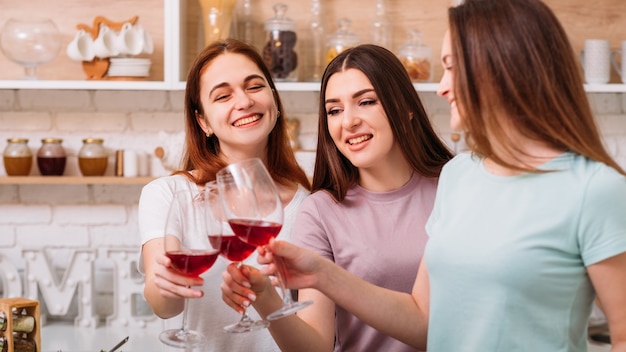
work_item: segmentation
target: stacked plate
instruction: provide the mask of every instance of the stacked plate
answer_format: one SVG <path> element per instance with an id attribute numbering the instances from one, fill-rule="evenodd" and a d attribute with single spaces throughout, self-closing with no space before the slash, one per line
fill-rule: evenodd
<path id="1" fill-rule="evenodd" d="M 151 60 L 146 58 L 110 58 L 110 65 L 107 74 L 110 77 L 148 77 L 151 63 Z"/>

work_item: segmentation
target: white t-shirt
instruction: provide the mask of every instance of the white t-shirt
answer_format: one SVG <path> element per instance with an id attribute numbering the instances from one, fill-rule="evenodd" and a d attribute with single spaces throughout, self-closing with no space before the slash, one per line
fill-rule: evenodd
<path id="1" fill-rule="evenodd" d="M 237 322 L 242 316 L 230 308 L 222 301 L 220 286 L 222 282 L 222 275 L 230 261 L 220 256 L 212 267 L 205 273 L 201 275 L 205 280 L 203 285 L 204 297 L 200 299 L 190 299 L 188 303 L 188 322 L 190 327 L 203 332 L 207 338 L 207 344 L 196 350 L 217 352 L 228 351 L 280 351 L 267 329 L 241 334 L 231 334 L 223 332 L 223 327 Z M 194 189 L 198 187 L 182 175 L 173 175 L 159 178 L 144 186 L 141 193 L 138 209 L 138 222 L 142 245 L 151 240 L 163 236 L 164 223 L 174 191 L 183 187 Z M 290 240 L 293 223 L 300 204 L 309 193 L 306 189 L 300 186 L 290 203 L 285 206 L 283 226 L 278 236 L 282 240 Z M 179 328 L 181 324 L 181 315 L 177 317 L 164 320 L 164 328 Z M 248 265 L 257 266 L 256 252 L 244 262 Z M 248 309 L 247 314 L 254 319 L 260 319 L 254 309 Z M 143 259 L 141 253 L 138 262 L 139 272 L 144 273 Z"/>

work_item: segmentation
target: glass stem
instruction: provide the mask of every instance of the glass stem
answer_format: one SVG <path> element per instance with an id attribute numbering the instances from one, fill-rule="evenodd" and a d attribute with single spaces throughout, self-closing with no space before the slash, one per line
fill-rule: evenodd
<path id="1" fill-rule="evenodd" d="M 242 325 L 247 325 L 251 323 L 252 321 L 248 315 L 247 314 L 247 308 L 245 305 L 243 308 L 243 312 L 241 318 L 239 322 Z M 243 262 L 244 261 L 241 261 L 237 263 L 237 268 L 241 270 L 242 266 L 244 265 Z"/>
<path id="2" fill-rule="evenodd" d="M 284 306 L 290 306 L 293 304 L 293 300 L 291 296 L 291 291 L 285 287 L 284 279 L 283 279 L 286 275 L 285 269 L 285 265 L 282 259 L 275 257 L 275 259 L 278 271 L 276 276 L 280 286 L 283 297 L 282 296 Z"/>
<path id="3" fill-rule="evenodd" d="M 25 79 L 37 79 L 36 72 L 36 67 L 34 66 L 26 66 L 25 69 Z"/>
<path id="4" fill-rule="evenodd" d="M 184 334 L 185 333 L 188 331 L 188 323 L 187 318 L 188 314 L 187 313 L 188 299 L 186 298 L 185 297 L 184 302 L 183 314 L 181 330 L 180 332 Z"/>

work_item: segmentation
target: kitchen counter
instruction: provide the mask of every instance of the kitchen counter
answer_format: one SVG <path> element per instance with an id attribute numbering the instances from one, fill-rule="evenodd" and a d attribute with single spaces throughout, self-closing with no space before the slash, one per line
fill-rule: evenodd
<path id="1" fill-rule="evenodd" d="M 56 322 L 42 326 L 41 336 L 42 352 L 100 352 L 100 350 L 108 351 L 128 335 L 130 339 L 115 352 L 156 352 L 164 350 L 162 344 L 158 339 L 159 329 L 140 329 L 136 328 L 103 326 L 95 329 L 89 328 L 76 328 L 72 322 Z"/>
<path id="2" fill-rule="evenodd" d="M 75 328 L 71 322 L 65 323 L 48 324 L 42 328 L 42 352 L 99 352 L 101 349 L 107 351 L 112 348 L 120 341 L 128 335 L 130 339 L 116 352 L 151 352 L 164 351 L 165 347 L 159 342 L 158 337 L 159 331 L 144 329 L 136 329 L 109 327 L 105 326 L 94 329 L 88 328 Z M 588 342 L 589 347 L 588 352 L 610 352 L 610 345 Z"/>

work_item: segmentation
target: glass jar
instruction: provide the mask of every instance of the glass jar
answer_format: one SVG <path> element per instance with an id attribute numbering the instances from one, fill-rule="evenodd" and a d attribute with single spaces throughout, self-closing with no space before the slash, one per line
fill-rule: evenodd
<path id="1" fill-rule="evenodd" d="M 56 138 L 45 138 L 41 140 L 42 144 L 37 153 L 37 164 L 41 175 L 47 176 L 51 175 L 55 176 L 59 176 L 63 175 L 65 169 L 67 157 L 65 150 L 62 145 L 62 139 Z"/>
<path id="2" fill-rule="evenodd" d="M 430 47 L 422 43 L 422 32 L 418 30 L 414 29 L 409 31 L 409 35 L 410 39 L 400 49 L 398 53 L 398 57 L 404 66 L 413 82 L 431 82 L 433 77 L 432 62 L 432 51 Z"/>
<path id="3" fill-rule="evenodd" d="M 360 37 L 356 34 L 350 31 L 351 20 L 347 18 L 340 18 L 337 22 L 339 27 L 336 32 L 331 35 L 327 38 L 326 63 L 330 63 L 339 53 L 351 47 L 357 46 L 360 42 Z"/>
<path id="4" fill-rule="evenodd" d="M 32 152 L 28 146 L 28 139 L 24 138 L 9 138 L 7 141 L 7 145 L 3 153 L 3 157 L 4 165 L 7 175 L 12 176 L 26 176 L 30 174 L 33 161 L 33 156 Z"/>
<path id="5" fill-rule="evenodd" d="M 318 82 L 320 81 L 325 67 L 324 62 L 324 39 L 325 39 L 322 13 L 320 0 L 313 0 L 311 10 L 308 26 L 309 27 L 310 41 L 310 50 L 308 70 L 306 80 Z"/>
<path id="6" fill-rule="evenodd" d="M 292 20 L 286 17 L 287 5 L 279 3 L 272 6 L 275 12 L 275 16 L 265 21 L 264 28 L 266 35 L 266 40 L 262 52 L 263 60 L 268 67 L 273 79 L 277 81 L 296 81 L 298 77 L 297 72 L 298 63 L 297 44 L 296 23 Z"/>
<path id="7" fill-rule="evenodd" d="M 392 30 L 391 23 L 387 15 L 385 3 L 385 0 L 376 0 L 376 9 L 374 18 L 371 25 L 371 42 L 375 44 L 391 50 L 392 38 Z"/>
<path id="8" fill-rule="evenodd" d="M 103 176 L 107 170 L 108 162 L 108 154 L 103 145 L 103 139 L 95 138 L 87 138 L 83 140 L 83 145 L 79 151 L 78 156 L 79 168 L 83 176 Z"/>

